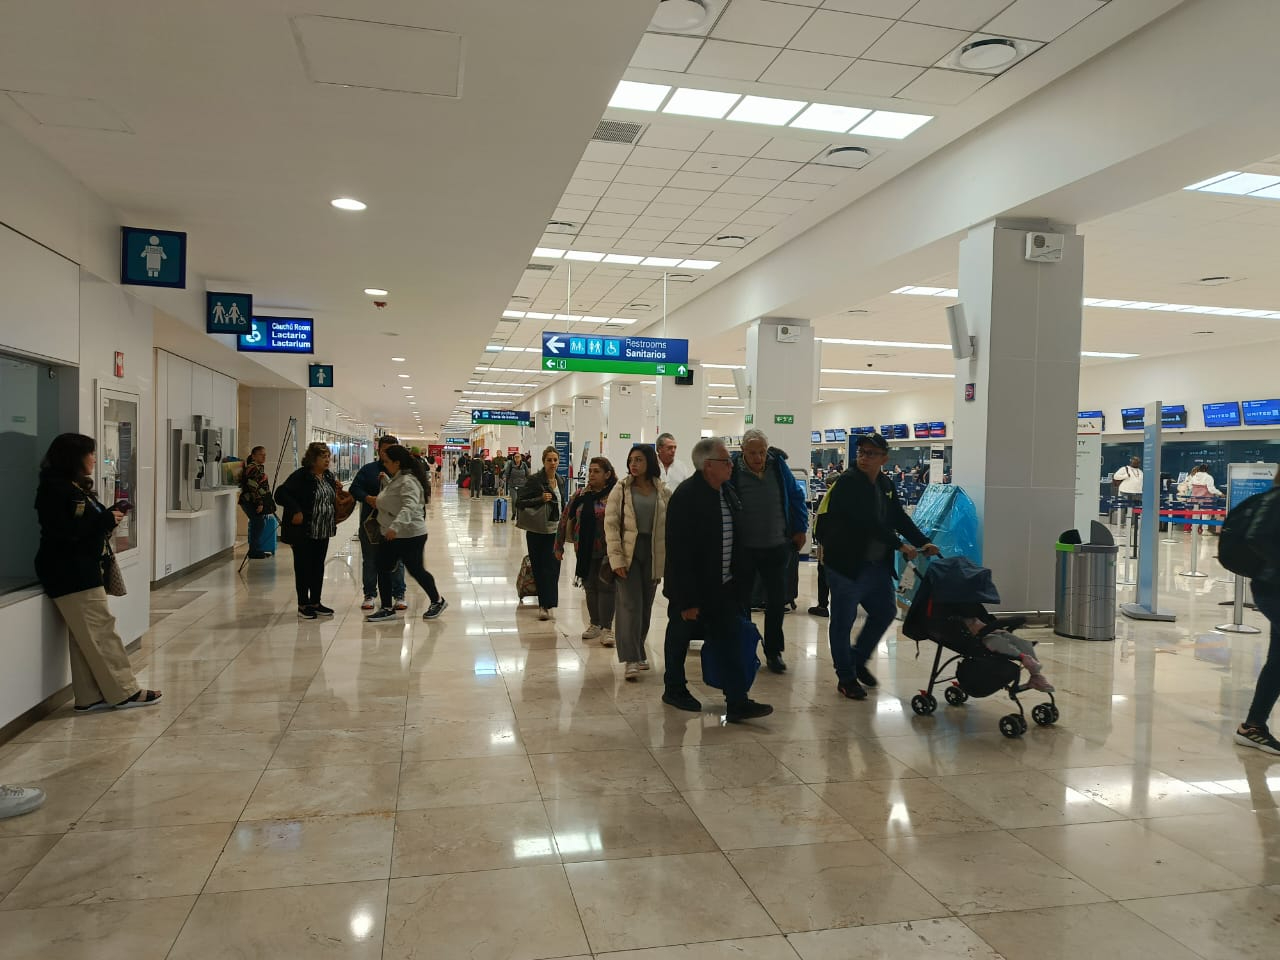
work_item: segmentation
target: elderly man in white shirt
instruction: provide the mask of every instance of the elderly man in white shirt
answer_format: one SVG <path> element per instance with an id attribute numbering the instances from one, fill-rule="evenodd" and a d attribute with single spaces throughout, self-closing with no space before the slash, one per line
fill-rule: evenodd
<path id="1" fill-rule="evenodd" d="M 688 461 L 676 460 L 677 443 L 672 434 L 664 432 L 657 437 L 656 450 L 660 466 L 662 478 L 667 489 L 673 492 L 679 484 L 692 475 L 692 469 Z"/>

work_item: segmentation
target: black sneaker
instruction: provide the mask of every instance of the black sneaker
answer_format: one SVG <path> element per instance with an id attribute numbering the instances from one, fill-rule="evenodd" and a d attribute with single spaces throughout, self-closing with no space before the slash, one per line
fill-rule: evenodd
<path id="1" fill-rule="evenodd" d="M 335 611 L 322 604 L 317 603 L 314 607 L 315 612 L 318 617 L 326 618 L 330 618 L 335 615 Z"/>
<path id="2" fill-rule="evenodd" d="M 772 714 L 774 708 L 770 705 L 748 699 L 741 703 L 729 706 L 726 711 L 725 718 L 728 723 L 740 723 L 745 721 L 762 717 Z"/>
<path id="3" fill-rule="evenodd" d="M 1234 736 L 1235 743 L 1255 748 L 1272 755 L 1280 755 L 1280 742 L 1269 731 L 1267 725 L 1256 725 L 1242 724 L 1237 730 Z"/>
<path id="4" fill-rule="evenodd" d="M 785 673 L 787 669 L 786 665 L 780 656 L 767 657 L 767 667 L 772 673 L 779 674 Z"/>
<path id="5" fill-rule="evenodd" d="M 819 605 L 808 608 L 808 614 L 814 616 L 822 618 L 829 618 L 830 615 L 829 610 L 826 606 Z"/>
<path id="6" fill-rule="evenodd" d="M 853 700 L 865 700 L 868 695 L 866 690 L 856 681 L 843 681 L 838 684 L 838 692 L 844 697 Z"/>
<path id="7" fill-rule="evenodd" d="M 857 667 L 856 675 L 858 682 L 863 686 L 869 688 L 874 688 L 878 686 L 878 679 L 864 666 Z"/>
<path id="8" fill-rule="evenodd" d="M 693 712 L 700 712 L 703 705 L 686 689 L 676 691 L 668 690 L 664 692 L 661 699 L 665 703 L 678 709 Z"/>
<path id="9" fill-rule="evenodd" d="M 317 619 L 318 615 L 313 606 L 300 606 L 298 609 L 298 616 L 300 619 L 313 620 Z"/>
<path id="10" fill-rule="evenodd" d="M 447 608 L 448 604 L 446 599 L 442 597 L 440 599 L 432 603 L 424 613 L 423 620 L 432 620 L 438 617 Z"/>
<path id="11" fill-rule="evenodd" d="M 378 623 L 398 621 L 402 619 L 402 614 L 391 608 L 381 608 L 365 618 L 365 622 L 370 623 Z"/>

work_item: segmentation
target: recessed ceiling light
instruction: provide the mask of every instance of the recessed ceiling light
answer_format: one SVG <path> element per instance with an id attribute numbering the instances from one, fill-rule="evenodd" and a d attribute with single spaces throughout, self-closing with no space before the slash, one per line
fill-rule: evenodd
<path id="1" fill-rule="evenodd" d="M 364 294 L 372 296 L 384 296 L 388 295 L 388 290 L 380 288 L 364 288 Z"/>
<path id="2" fill-rule="evenodd" d="M 615 108 L 656 111 L 672 87 L 665 85 L 644 83 L 621 80 L 607 106 Z"/>
<path id="3" fill-rule="evenodd" d="M 564 254 L 564 259 L 575 261 L 598 262 L 604 260 L 605 254 L 595 252 L 570 250 Z"/>
<path id="4" fill-rule="evenodd" d="M 932 116 L 877 110 L 850 131 L 856 136 L 869 136 L 892 139 L 904 139 L 934 118 Z"/>
<path id="5" fill-rule="evenodd" d="M 411 375 L 405 374 L 398 374 L 398 377 L 406 379 L 410 378 Z"/>
<path id="6" fill-rule="evenodd" d="M 776 126 L 786 125 L 806 105 L 807 101 L 801 101 L 752 96 L 745 96 L 727 117 L 730 121 L 747 122 Z"/>
<path id="7" fill-rule="evenodd" d="M 393 357 L 390 359 L 394 362 L 406 362 L 406 358 L 402 357 Z"/>
<path id="8" fill-rule="evenodd" d="M 367 204 L 354 198 L 341 197 L 331 200 L 331 205 L 336 208 L 347 211 L 362 211 L 367 209 Z"/>
<path id="9" fill-rule="evenodd" d="M 1019 52 L 1015 43 L 1011 39 L 994 37 L 976 40 L 963 45 L 956 58 L 957 64 L 967 69 L 978 70 L 988 70 L 997 69 L 1011 63 L 1018 58 Z"/>
<path id="10" fill-rule="evenodd" d="M 703 260 L 693 259 L 686 259 L 679 262 L 678 266 L 685 269 L 708 270 L 712 269 L 720 264 L 720 261 Z"/>
<path id="11" fill-rule="evenodd" d="M 637 265 L 643 262 L 645 258 L 642 256 L 615 254 L 609 254 L 604 257 L 604 262 L 616 264 Z"/>
<path id="12" fill-rule="evenodd" d="M 863 108 L 813 103 L 788 125 L 796 129 L 804 129 L 844 133 L 870 114 L 871 110 Z"/>
<path id="13" fill-rule="evenodd" d="M 408 390 L 413 389 L 412 386 L 408 385 L 402 385 L 401 389 L 404 390 Z"/>
<path id="14" fill-rule="evenodd" d="M 715 119 L 722 119 L 740 98 L 740 94 L 689 88 L 678 88 L 662 111 L 666 113 Z"/>
<path id="15" fill-rule="evenodd" d="M 559 249 L 538 247 L 533 250 L 533 256 L 542 258 L 559 259 L 565 255 L 565 251 Z"/>
<path id="16" fill-rule="evenodd" d="M 659 0 L 658 6 L 652 17 L 650 26 L 656 30 L 665 30 L 684 31 L 698 28 L 706 22 L 710 14 L 705 0 Z"/>

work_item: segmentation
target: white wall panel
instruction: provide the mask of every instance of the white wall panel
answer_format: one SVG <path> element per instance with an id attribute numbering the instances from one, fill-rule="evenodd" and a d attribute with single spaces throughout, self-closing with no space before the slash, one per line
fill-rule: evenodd
<path id="1" fill-rule="evenodd" d="M 4 225 L 0 225 L 0 348 L 75 364 L 79 358 L 79 272 L 75 263 L 30 240 Z"/>

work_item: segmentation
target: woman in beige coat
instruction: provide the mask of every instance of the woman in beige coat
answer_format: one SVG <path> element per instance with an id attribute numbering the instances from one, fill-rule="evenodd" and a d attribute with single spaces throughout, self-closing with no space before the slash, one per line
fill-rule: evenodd
<path id="1" fill-rule="evenodd" d="M 615 487 L 608 499 L 605 512 L 606 543 L 610 566 L 616 577 L 614 630 L 619 661 L 625 664 L 625 680 L 633 682 L 637 680 L 640 671 L 649 669 L 644 647 L 657 586 L 665 566 L 665 538 L 666 508 L 670 493 L 661 479 L 660 467 L 653 447 L 635 444 L 627 456 L 627 474 Z"/>

